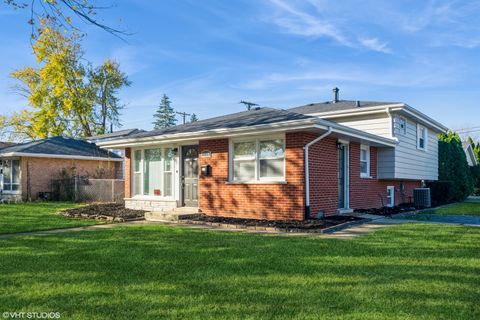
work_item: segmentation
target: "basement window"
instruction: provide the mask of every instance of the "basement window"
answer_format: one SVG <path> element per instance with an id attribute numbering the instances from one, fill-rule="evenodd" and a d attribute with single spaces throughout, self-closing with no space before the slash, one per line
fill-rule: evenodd
<path id="1" fill-rule="evenodd" d="M 0 188 L 6 193 L 10 193 L 8 192 L 15 193 L 20 190 L 20 161 L 17 159 L 5 159 L 0 161 L 0 167 L 1 171 L 0 180 Z"/>
<path id="2" fill-rule="evenodd" d="M 283 181 L 285 177 L 285 147 L 283 138 L 271 137 L 273 138 L 261 138 L 245 140 L 237 140 L 231 141 L 230 150 L 230 173 L 231 181 L 236 182 L 275 181 Z"/>

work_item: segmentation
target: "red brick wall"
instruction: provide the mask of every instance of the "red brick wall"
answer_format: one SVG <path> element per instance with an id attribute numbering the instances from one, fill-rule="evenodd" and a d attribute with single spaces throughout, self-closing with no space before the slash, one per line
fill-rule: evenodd
<path id="1" fill-rule="evenodd" d="M 321 211 L 327 215 L 335 214 L 338 207 L 338 158 L 337 139 L 331 137 L 327 137 L 309 147 L 310 203 L 310 211 L 313 216 Z M 317 136 L 310 133 L 308 141 L 312 141 Z"/>
<path id="2" fill-rule="evenodd" d="M 124 197 L 126 198 L 130 198 L 131 196 L 131 186 L 132 180 L 131 182 L 132 177 L 131 176 L 131 148 L 127 148 L 125 149 L 124 168 L 125 172 L 124 173 L 125 177 L 124 190 Z"/>
<path id="3" fill-rule="evenodd" d="M 199 166 L 209 164 L 212 168 L 212 175 L 208 177 L 199 177 L 199 208 L 204 213 L 210 215 L 246 218 L 285 220 L 289 219 L 296 220 L 302 220 L 304 216 L 304 163 L 303 148 L 310 135 L 302 133 L 287 133 L 286 138 L 286 176 L 287 184 L 227 184 L 228 178 L 228 139 L 204 140 L 199 142 L 199 149 L 200 153 L 205 150 L 211 151 L 211 158 L 199 158 Z"/>
<path id="4" fill-rule="evenodd" d="M 199 148 L 200 152 L 207 150 L 212 152 L 211 158 L 200 158 L 199 165 L 209 164 L 212 168 L 212 177 L 199 177 L 199 202 L 200 210 L 206 214 L 211 215 L 246 218 L 269 219 L 290 219 L 301 220 L 304 216 L 305 195 L 304 184 L 304 145 L 319 136 L 312 133 L 288 133 L 286 137 L 286 174 L 287 184 L 283 185 L 273 184 L 227 184 L 228 178 L 228 139 L 206 140 L 200 141 Z M 309 148 L 310 198 L 310 212 L 314 215 L 321 211 L 326 215 L 334 215 L 338 207 L 338 159 L 337 138 L 327 137 Z M 403 194 L 400 190 L 401 181 L 377 180 L 377 149 L 373 146 L 370 151 L 371 163 L 371 178 L 360 178 L 360 145 L 356 143 L 350 143 L 350 208 L 355 209 L 365 209 L 386 206 L 387 186 L 395 186 L 395 203 L 398 204 L 410 201 L 409 197 L 413 195 L 413 189 L 420 186 L 420 181 L 403 181 L 405 188 Z"/>
<path id="5" fill-rule="evenodd" d="M 91 160 L 57 159 L 51 158 L 22 157 L 20 161 L 21 171 L 21 190 L 23 199 L 28 201 L 29 197 L 33 200 L 37 199 L 38 192 L 51 192 L 51 180 L 59 177 L 60 172 L 64 169 L 81 176 L 93 177 L 103 171 L 103 178 L 115 178 L 116 167 L 121 164 L 120 162 Z"/>
<path id="6" fill-rule="evenodd" d="M 413 189 L 421 186 L 421 181 L 378 180 L 377 179 L 377 148 L 373 147 L 370 148 L 370 162 L 371 178 L 360 178 L 360 145 L 357 143 L 350 143 L 350 207 L 353 209 L 361 209 L 378 208 L 386 205 L 387 201 L 387 186 L 395 186 L 395 195 L 394 197 L 396 205 L 410 201 L 411 196 L 413 200 Z M 402 193 L 400 187 L 402 182 L 404 185 L 404 190 Z"/>

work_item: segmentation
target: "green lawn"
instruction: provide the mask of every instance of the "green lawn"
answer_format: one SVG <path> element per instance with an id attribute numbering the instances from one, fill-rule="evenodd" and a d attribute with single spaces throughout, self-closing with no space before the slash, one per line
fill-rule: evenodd
<path id="1" fill-rule="evenodd" d="M 465 215 L 480 216 L 480 203 L 468 202 L 461 202 L 459 203 L 455 203 L 437 208 L 422 211 L 421 213 L 431 214 L 446 215 Z"/>
<path id="2" fill-rule="evenodd" d="M 217 232 L 168 226 L 147 226 L 119 227 L 114 229 L 5 239 L 0 241 L 0 311 L 44 311 L 61 312 L 61 319 L 160 319 L 164 318 L 205 319 L 217 318 L 274 319 L 480 319 L 480 229 L 447 225 L 407 224 L 389 228 L 351 240 L 325 239 L 310 237 L 283 237 L 242 233 Z"/>
<path id="3" fill-rule="evenodd" d="M 58 211 L 64 209 L 79 206 L 71 203 L 53 202 L 47 202 L 37 203 L 0 204 L 0 234 L 23 232 L 41 230 L 45 230 L 69 227 L 84 226 L 96 224 L 99 222 L 93 220 L 85 220 L 66 218 L 57 214 Z"/>

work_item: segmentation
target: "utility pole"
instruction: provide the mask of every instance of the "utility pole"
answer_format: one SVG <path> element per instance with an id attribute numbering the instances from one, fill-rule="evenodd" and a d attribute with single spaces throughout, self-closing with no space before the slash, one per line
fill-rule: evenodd
<path id="1" fill-rule="evenodd" d="M 260 106 L 258 104 L 251 102 L 249 102 L 242 100 L 238 103 L 243 104 L 247 107 L 248 112 L 249 111 L 250 111 L 252 107 L 256 106 Z"/>
<path id="2" fill-rule="evenodd" d="M 183 124 L 187 123 L 186 122 L 186 116 L 191 116 L 191 114 L 184 112 L 175 112 L 178 114 L 182 116 L 183 120 Z"/>

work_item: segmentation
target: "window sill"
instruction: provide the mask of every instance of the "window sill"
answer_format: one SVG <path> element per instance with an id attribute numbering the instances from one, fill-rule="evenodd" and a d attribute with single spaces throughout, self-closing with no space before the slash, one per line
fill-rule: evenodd
<path id="1" fill-rule="evenodd" d="M 7 191 L 3 190 L 2 194 L 10 195 L 14 195 L 21 194 L 21 191 L 20 190 L 14 191 Z"/>
<path id="2" fill-rule="evenodd" d="M 359 177 L 362 179 L 374 179 L 372 176 L 362 175 Z"/>
<path id="3" fill-rule="evenodd" d="M 245 184 L 256 184 L 264 185 L 283 184 L 287 184 L 287 181 L 228 181 L 224 183 L 228 185 Z"/>

